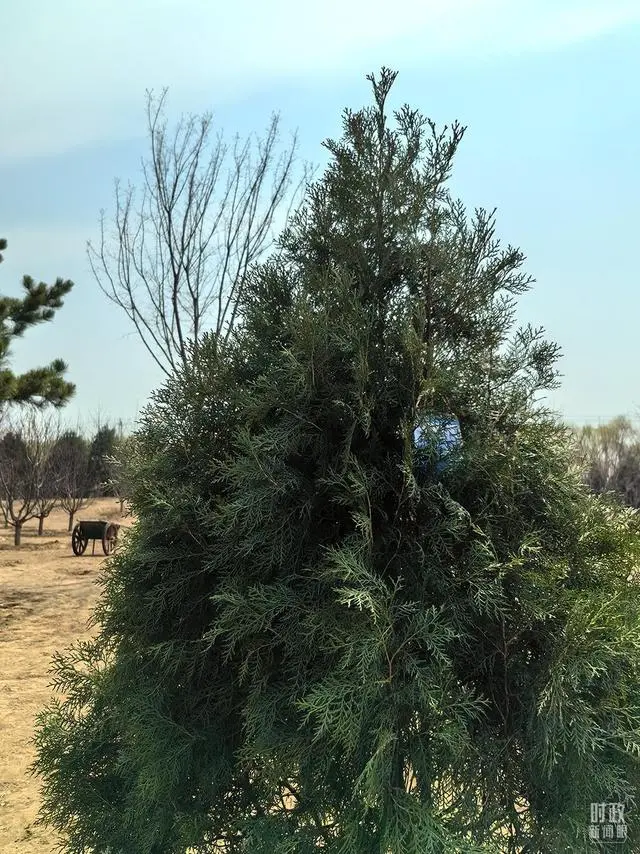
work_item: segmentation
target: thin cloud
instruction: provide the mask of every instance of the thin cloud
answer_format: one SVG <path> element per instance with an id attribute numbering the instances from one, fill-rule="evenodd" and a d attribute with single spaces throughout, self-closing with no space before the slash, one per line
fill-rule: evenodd
<path id="1" fill-rule="evenodd" d="M 390 6 L 387 0 L 330 0 L 305 4 L 292 0 L 240 0 L 222 5 L 205 0 L 96 0 L 61 0 L 53 5 L 27 0 L 11 5 L 3 15 L 3 45 L 0 68 L 3 97 L 3 132 L 0 136 L 0 159 L 58 153 L 79 144 L 123 137 L 139 130 L 141 102 L 145 88 L 170 85 L 173 99 L 188 104 L 194 93 L 206 90 L 222 101 L 240 97 L 270 82 L 318 76 L 386 62 L 398 65 L 437 63 L 453 59 L 507 56 L 528 51 L 553 50 L 640 22 L 640 4 L 635 0 L 397 0 Z"/>

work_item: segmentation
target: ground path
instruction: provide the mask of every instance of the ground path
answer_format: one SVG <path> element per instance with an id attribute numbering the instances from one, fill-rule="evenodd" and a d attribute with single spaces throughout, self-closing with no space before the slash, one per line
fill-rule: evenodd
<path id="1" fill-rule="evenodd" d="M 27 770 L 34 757 L 31 741 L 35 717 L 52 697 L 50 666 L 53 653 L 66 648 L 77 639 L 90 637 L 87 621 L 99 595 L 99 589 L 95 582 L 104 559 L 100 542 L 96 542 L 96 556 L 91 557 L 91 542 L 84 557 L 77 558 L 71 551 L 66 514 L 55 510 L 45 526 L 45 536 L 36 536 L 37 523 L 28 523 L 23 532 L 23 545 L 18 549 L 13 547 L 11 530 L 0 529 L 0 853 L 9 854 L 53 854 L 58 841 L 50 831 L 34 824 L 39 807 L 39 781 L 29 776 Z M 79 519 L 109 519 L 127 525 L 131 520 L 120 520 L 118 501 L 103 499 L 77 514 Z"/>

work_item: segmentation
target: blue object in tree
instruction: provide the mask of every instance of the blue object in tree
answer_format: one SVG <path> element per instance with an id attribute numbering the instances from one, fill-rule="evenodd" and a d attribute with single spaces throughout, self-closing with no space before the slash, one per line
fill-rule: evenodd
<path id="1" fill-rule="evenodd" d="M 447 468 L 449 458 L 452 452 L 461 446 L 462 438 L 459 420 L 454 416 L 433 414 L 425 418 L 422 425 L 417 427 L 414 431 L 414 443 L 417 453 L 417 470 L 423 474 L 427 474 L 430 469 L 438 476 Z"/>

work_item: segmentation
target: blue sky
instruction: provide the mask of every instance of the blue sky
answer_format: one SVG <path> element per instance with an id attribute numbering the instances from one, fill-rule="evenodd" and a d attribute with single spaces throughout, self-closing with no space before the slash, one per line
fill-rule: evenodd
<path id="1" fill-rule="evenodd" d="M 542 326 L 562 347 L 562 388 L 550 396 L 549 403 L 571 421 L 596 423 L 622 413 L 637 417 L 640 407 L 638 322 L 640 306 L 638 230 L 640 103 L 640 2 L 636 0 L 407 0 L 326 0 L 319 2 L 237 0 L 224 6 L 203 0 L 95 0 L 24 1 L 3 5 L 0 62 L 2 101 L 0 144 L 0 234 L 10 241 L 0 272 L 0 293 L 18 293 L 22 272 L 49 281 L 60 275 L 74 279 L 75 288 L 54 323 L 29 332 L 15 348 L 14 365 L 21 370 L 63 356 L 79 391 L 64 415 L 69 419 L 133 419 L 161 378 L 118 308 L 108 303 L 91 276 L 85 254 L 85 240 L 96 237 L 99 211 L 113 207 L 113 178 L 136 181 L 145 147 L 144 90 L 168 86 L 170 112 L 213 110 L 218 124 L 230 133 L 260 131 L 274 109 L 281 112 L 284 129 L 299 129 L 302 157 L 323 164 L 322 139 L 339 133 L 341 109 L 368 104 L 370 92 L 364 76 L 384 64 L 399 70 L 394 100 L 412 104 L 440 123 L 458 119 L 469 128 L 458 157 L 453 187 L 469 206 L 497 207 L 500 237 L 524 250 L 537 285 L 521 302 L 520 319 Z"/>

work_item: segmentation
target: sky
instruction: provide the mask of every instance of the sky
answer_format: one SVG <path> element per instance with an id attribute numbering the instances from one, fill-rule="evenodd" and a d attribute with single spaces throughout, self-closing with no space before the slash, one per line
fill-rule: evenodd
<path id="1" fill-rule="evenodd" d="M 364 76 L 386 65 L 398 70 L 392 106 L 407 102 L 441 124 L 459 119 L 468 129 L 457 158 L 452 188 L 470 207 L 497 208 L 498 232 L 503 242 L 521 247 L 536 285 L 520 302 L 519 320 L 543 327 L 561 347 L 562 386 L 546 400 L 562 417 L 576 424 L 603 422 L 619 414 L 640 417 L 638 318 L 640 314 L 638 215 L 640 110 L 640 2 L 636 0 L 490 0 L 328 0 L 213 3 L 208 0 L 62 0 L 3 3 L 0 37 L 0 233 L 9 243 L 0 272 L 0 294 L 18 295 L 24 272 L 49 283 L 60 275 L 76 283 L 54 322 L 29 331 L 13 348 L 13 368 L 23 370 L 63 357 L 78 392 L 63 414 L 69 422 L 123 421 L 131 426 L 162 378 L 122 311 L 107 301 L 92 276 L 85 252 L 87 240 L 97 238 L 100 210 L 113 211 L 114 179 L 139 182 L 141 158 L 146 154 L 145 91 L 167 88 L 170 118 L 185 112 L 213 111 L 215 123 L 229 135 L 263 130 L 274 110 L 280 113 L 283 129 L 299 132 L 301 157 L 321 167 L 327 162 L 322 140 L 339 135 L 342 109 L 368 105 L 371 90 Z"/>

